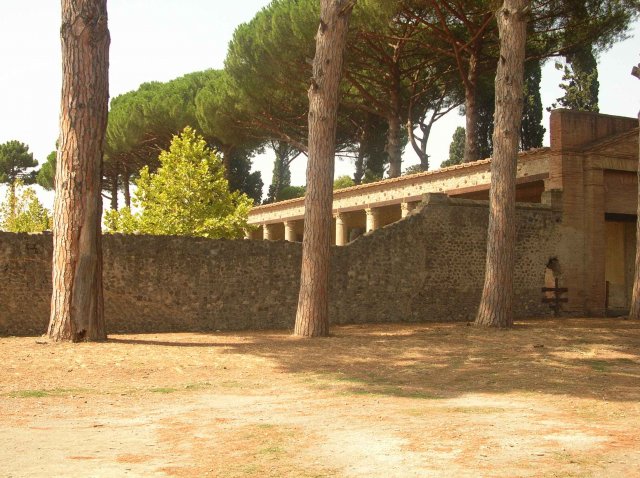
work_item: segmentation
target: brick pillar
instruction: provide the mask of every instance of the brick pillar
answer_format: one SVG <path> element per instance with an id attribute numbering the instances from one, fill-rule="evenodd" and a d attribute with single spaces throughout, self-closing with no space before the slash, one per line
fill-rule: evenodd
<path id="1" fill-rule="evenodd" d="M 556 210 L 560 202 L 562 211 L 561 236 L 557 249 L 557 256 L 562 271 L 560 279 L 562 287 L 568 287 L 569 302 L 563 306 L 563 311 L 571 315 L 604 316 L 606 295 L 605 268 L 606 244 L 604 209 L 604 175 L 602 169 L 594 167 L 591 160 L 582 153 L 569 151 L 557 151 L 551 158 L 551 167 L 549 185 L 553 188 L 561 189 L 561 192 L 547 191 L 544 197 Z"/>
<path id="2" fill-rule="evenodd" d="M 379 210 L 376 208 L 365 208 L 366 216 L 366 232 L 370 232 L 375 230 L 379 228 Z"/>
<path id="3" fill-rule="evenodd" d="M 344 213 L 337 213 L 335 216 L 335 225 L 336 235 L 335 244 L 338 246 L 345 246 L 348 242 L 348 229 L 346 221 L 346 217 Z"/>
<path id="4" fill-rule="evenodd" d="M 586 302 L 589 288 L 586 283 L 585 258 L 585 197 L 583 159 L 581 154 L 559 153 L 551 157 L 550 166 L 550 179 L 551 187 L 560 189 L 562 192 L 560 197 L 562 206 L 561 240 L 557 247 L 557 258 L 562 272 L 560 278 L 560 286 L 569 288 L 568 296 L 569 302 L 563 306 L 563 310 L 571 315 L 586 315 Z"/>
<path id="5" fill-rule="evenodd" d="M 296 235 L 295 231 L 294 222 L 292 221 L 286 221 L 284 222 L 285 234 L 285 240 L 291 242 L 296 242 Z"/>
<path id="6" fill-rule="evenodd" d="M 605 214 L 604 201 L 604 177 L 603 170 L 590 168 L 587 161 L 584 173 L 584 189 L 585 193 L 584 212 L 585 252 L 584 256 L 585 288 L 585 306 L 587 314 L 593 316 L 604 316 L 606 312 L 606 287 L 605 270 L 606 248 Z"/>

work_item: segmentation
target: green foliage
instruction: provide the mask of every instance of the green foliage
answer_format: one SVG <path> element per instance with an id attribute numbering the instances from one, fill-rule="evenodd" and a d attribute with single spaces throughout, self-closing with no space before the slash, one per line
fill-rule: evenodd
<path id="1" fill-rule="evenodd" d="M 302 197 L 306 194 L 306 186 L 287 186 L 280 191 L 280 201 Z"/>
<path id="2" fill-rule="evenodd" d="M 381 171 L 367 168 L 365 171 L 364 178 L 362 179 L 362 183 L 365 184 L 381 181 L 383 179 L 384 169 Z"/>
<path id="3" fill-rule="evenodd" d="M 40 232 L 51 229 L 52 221 L 51 214 L 39 201 L 33 188 L 29 187 L 25 187 L 23 183 L 20 179 L 16 179 L 7 190 L 7 193 L 0 207 L 0 225 L 3 230 L 10 232 Z"/>
<path id="4" fill-rule="evenodd" d="M 370 114 L 364 116 L 364 121 L 361 127 L 361 133 L 358 139 L 358 155 L 355 166 L 354 181 L 357 184 L 374 182 L 382 179 L 385 171 L 385 164 L 388 164 L 388 156 L 386 150 L 387 124 L 384 119 L 374 115 Z"/>
<path id="5" fill-rule="evenodd" d="M 334 190 L 346 188 L 350 187 L 355 186 L 355 182 L 354 181 L 350 176 L 346 175 L 343 175 L 336 178 L 335 179 L 333 184 L 333 188 Z"/>
<path id="6" fill-rule="evenodd" d="M 36 177 L 36 183 L 45 189 L 50 190 L 54 190 L 55 175 L 57 151 L 52 151 L 47 157 L 46 161 L 37 172 Z"/>
<path id="7" fill-rule="evenodd" d="M 116 232 L 126 234 L 131 234 L 146 233 L 153 234 L 155 233 L 145 231 L 141 225 L 141 214 L 133 214 L 130 207 L 123 207 L 117 210 L 113 209 L 105 210 L 103 214 L 103 222 L 107 232 Z"/>
<path id="8" fill-rule="evenodd" d="M 485 75 L 478 80 L 479 89 L 476 101 L 477 113 L 477 135 L 476 144 L 478 145 L 479 159 L 485 159 L 491 157 L 493 152 L 494 111 L 495 109 L 495 86 L 494 77 Z"/>
<path id="9" fill-rule="evenodd" d="M 319 4 L 316 0 L 275 0 L 262 10 L 249 22 L 237 28 L 230 43 L 225 65 L 229 78 L 227 93 L 232 97 L 236 111 L 240 113 L 240 121 L 244 127 L 265 139 L 284 141 L 302 151 L 306 149 L 307 137 L 308 86 L 310 71 L 308 60 L 314 56 L 315 41 L 314 37 L 318 28 Z"/>
<path id="10" fill-rule="evenodd" d="M 291 174 L 289 164 L 283 161 L 280 157 L 276 156 L 274 160 L 274 164 L 272 176 L 272 181 L 269 187 L 267 198 L 264 204 L 275 202 L 280 200 L 280 192 L 291 185 Z"/>
<path id="11" fill-rule="evenodd" d="M 478 154 L 477 160 L 491 157 L 493 150 L 493 141 L 495 98 L 495 89 L 494 78 L 492 75 L 484 74 L 477 79 L 475 99 L 475 112 L 476 134 L 473 140 L 477 148 Z M 460 109 L 460 114 L 467 114 L 464 105 Z"/>
<path id="12" fill-rule="evenodd" d="M 13 184 L 17 179 L 21 179 L 26 183 L 32 183 L 34 179 L 34 175 L 26 172 L 27 169 L 37 166 L 38 162 L 33 158 L 33 154 L 29 152 L 29 147 L 23 143 L 16 140 L 12 140 L 0 145 L 0 183 Z"/>
<path id="13" fill-rule="evenodd" d="M 230 190 L 246 194 L 255 203 L 260 203 L 262 196 L 263 183 L 260 171 L 251 172 L 251 157 L 254 153 L 241 148 L 234 148 L 224 153 L 228 156 L 229 186 Z"/>
<path id="14" fill-rule="evenodd" d="M 180 136 L 174 136 L 168 151 L 162 151 L 159 157 L 160 166 L 154 174 L 147 166 L 143 168 L 136 183 L 137 188 L 132 203 L 140 209 L 140 213 L 134 213 L 127 207 L 118 211 L 110 210 L 105 215 L 105 226 L 112 232 L 136 233 L 162 235 L 178 235 L 199 236 L 213 238 L 239 238 L 244 236 L 249 211 L 253 203 L 246 195 L 229 191 L 228 183 L 224 176 L 224 168 L 220 159 L 210 150 L 202 137 L 197 136 L 193 129 L 186 127 Z"/>
<path id="15" fill-rule="evenodd" d="M 598 112 L 597 94 L 598 87 L 593 85 L 598 83 L 598 73 L 596 67 L 589 72 L 576 70 L 573 65 L 556 62 L 556 69 L 563 70 L 562 82 L 559 86 L 565 93 L 553 103 L 550 109 L 561 107 L 582 111 L 589 111 Z M 596 96 L 594 99 L 594 89 L 596 92 Z"/>
<path id="16" fill-rule="evenodd" d="M 250 21 L 236 28 L 223 69 L 198 72 L 164 83 L 153 82 L 141 85 L 138 90 L 115 98 L 111 103 L 104 170 L 104 188 L 114 191 L 145 164 L 154 171 L 159 150 L 167 148 L 172 136 L 189 124 L 203 134 L 207 143 L 222 155 L 231 190 L 241 190 L 257 201 L 262 197 L 260 173 L 250 173 L 252 157 L 271 141 L 285 143 L 299 152 L 306 150 L 309 73 L 309 60 L 313 58 L 319 8 L 318 0 L 273 0 Z M 471 86 L 479 91 L 480 128 L 476 139 L 482 157 L 490 156 L 493 109 L 493 74 L 497 60 L 497 29 L 493 13 L 495 1 L 479 0 L 465 2 L 410 0 L 359 0 L 353 14 L 345 60 L 336 149 L 357 154 L 355 183 L 381 180 L 389 156 L 384 148 L 385 135 L 406 143 L 405 124 L 421 127 L 421 152 L 426 166 L 426 143 L 432 119 L 460 102 L 469 79 L 470 56 L 477 60 L 479 77 Z M 596 54 L 624 36 L 637 15 L 639 0 L 552 0 L 532 3 L 527 49 L 529 57 L 536 58 L 565 55 L 575 71 L 584 71 L 580 52 L 589 50 Z M 525 113 L 522 143 L 537 144 L 541 128 L 535 121 L 538 114 L 537 98 L 530 98 L 534 109 Z M 287 184 L 286 171 L 274 168 L 274 177 L 282 174 L 284 182 L 274 181 L 269 200 L 281 199 L 277 190 Z M 389 118 L 400 119 L 400 127 L 388 128 Z"/>
<path id="17" fill-rule="evenodd" d="M 192 73 L 165 83 L 157 82 L 144 83 L 136 90 L 112 98 L 109 115 L 109 121 L 106 136 L 107 142 L 105 166 L 107 176 L 110 172 L 126 170 L 133 172 L 146 165 L 155 168 L 159 150 L 167 148 L 174 134 L 177 134 L 187 126 L 197 126 L 195 99 L 197 93 L 210 78 L 213 73 L 207 71 Z"/>
<path id="18" fill-rule="evenodd" d="M 423 172 L 423 168 L 422 168 L 421 164 L 413 164 L 415 165 L 408 166 L 405 170 L 403 174 L 404 175 L 409 175 L 418 173 Z"/>
<path id="19" fill-rule="evenodd" d="M 134 175 L 145 165 L 153 171 L 158 165 L 158 151 L 168 148 L 173 136 L 188 126 L 194 127 L 203 133 L 208 145 L 213 147 L 223 155 L 231 189 L 242 191 L 257 200 L 261 198 L 262 181 L 259 172 L 251 173 L 251 156 L 260 149 L 260 142 L 248 137 L 245 133 L 235 126 L 235 120 L 228 115 L 235 114 L 235 106 L 228 97 L 224 95 L 227 75 L 219 70 L 208 70 L 189 74 L 165 83 L 157 82 L 144 83 L 138 89 L 112 99 L 107 132 L 107 145 L 104 164 L 105 188 L 112 189 L 115 183 L 128 181 L 129 176 Z"/>
<path id="20" fill-rule="evenodd" d="M 252 159 L 255 154 L 262 152 L 264 139 L 257 131 L 248 129 L 244 126 L 248 121 L 246 114 L 242 109 L 237 96 L 237 92 L 227 72 L 223 70 L 208 70 L 207 80 L 196 94 L 195 100 L 196 116 L 199 129 L 203 133 L 209 144 L 213 145 L 223 156 L 231 190 L 244 192 L 256 202 L 261 200 L 263 183 L 260 172 L 250 172 Z"/>
<path id="21" fill-rule="evenodd" d="M 285 142 L 281 141 L 270 141 L 271 147 L 275 154 L 271 185 L 269 187 L 268 195 L 265 204 L 275 202 L 281 200 L 281 190 L 291 185 L 291 180 L 290 163 L 301 153 Z"/>
<path id="22" fill-rule="evenodd" d="M 449 149 L 449 157 L 447 161 L 442 162 L 440 167 L 442 168 L 459 164 L 462 164 L 464 157 L 465 131 L 465 127 L 457 127 L 453 134 Z"/>
<path id="23" fill-rule="evenodd" d="M 524 151 L 534 148 L 542 147 L 545 130 L 541 123 L 543 112 L 542 103 L 540 93 L 541 71 L 541 66 L 539 61 L 531 61 L 525 64 L 525 78 L 524 101 L 521 128 L 520 141 L 520 149 Z"/>

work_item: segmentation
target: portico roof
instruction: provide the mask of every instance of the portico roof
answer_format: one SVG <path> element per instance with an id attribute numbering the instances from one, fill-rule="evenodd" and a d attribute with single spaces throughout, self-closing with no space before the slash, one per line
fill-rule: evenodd
<path id="1" fill-rule="evenodd" d="M 435 170 L 417 173 L 341 189 L 334 191 L 333 213 L 346 212 L 353 210 L 417 201 L 425 194 L 431 192 L 442 192 L 452 195 L 485 189 L 490 185 L 490 170 L 491 158 L 457 165 Z M 249 224 L 263 224 L 302 219 L 304 215 L 304 198 L 297 198 L 254 207 L 249 214 Z M 537 181 L 548 177 L 549 148 L 540 148 L 519 153 L 517 172 L 518 183 Z"/>

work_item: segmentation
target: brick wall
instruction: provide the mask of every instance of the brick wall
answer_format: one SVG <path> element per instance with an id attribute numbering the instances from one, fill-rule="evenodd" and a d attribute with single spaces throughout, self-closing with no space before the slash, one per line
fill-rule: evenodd
<path id="1" fill-rule="evenodd" d="M 103 238 L 105 309 L 108 332 L 212 331 L 269 328 L 291 328 L 294 322 L 298 291 L 301 244 L 281 241 L 234 241 L 171 237 L 107 235 Z M 486 202 L 449 199 L 442 195 L 430 195 L 424 207 L 404 220 L 362 237 L 345 247 L 333 248 L 331 319 L 335 323 L 472 320 L 479 300 L 483 278 L 488 211 Z M 50 290 L 51 235 L 0 234 L 0 335 L 38 335 L 44 333 L 48 321 Z M 546 263 L 554 253 L 557 214 L 541 205 L 519 206 L 516 281 L 516 315 L 535 316 L 549 313 L 540 301 Z"/>

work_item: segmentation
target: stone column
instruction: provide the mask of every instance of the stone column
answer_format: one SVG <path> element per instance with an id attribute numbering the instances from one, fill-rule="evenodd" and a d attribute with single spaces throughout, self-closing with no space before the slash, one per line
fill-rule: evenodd
<path id="1" fill-rule="evenodd" d="M 414 203 L 402 202 L 401 205 L 401 216 L 402 218 L 406 218 L 409 214 L 409 213 L 415 209 L 415 205 Z"/>
<path id="2" fill-rule="evenodd" d="M 335 240 L 337 246 L 345 246 L 348 242 L 348 229 L 346 221 L 346 217 L 344 213 L 338 213 L 335 215 L 336 227 L 336 242 Z"/>
<path id="3" fill-rule="evenodd" d="M 294 222 L 292 221 L 286 221 L 284 222 L 285 234 L 285 240 L 291 242 L 296 242 L 296 235 L 295 231 Z"/>
<path id="4" fill-rule="evenodd" d="M 366 216 L 366 232 L 374 231 L 379 228 L 379 209 L 375 208 L 365 208 Z"/>
<path id="5" fill-rule="evenodd" d="M 273 235 L 272 226 L 269 224 L 263 224 L 263 240 L 272 240 Z"/>

